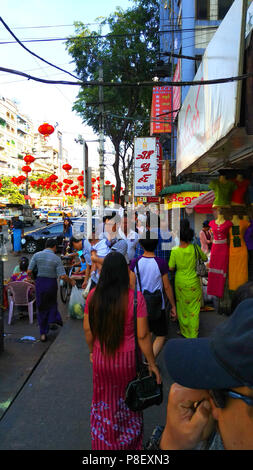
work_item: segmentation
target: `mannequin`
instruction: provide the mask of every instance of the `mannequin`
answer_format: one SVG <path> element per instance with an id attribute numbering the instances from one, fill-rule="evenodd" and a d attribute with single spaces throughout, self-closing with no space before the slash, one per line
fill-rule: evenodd
<path id="1" fill-rule="evenodd" d="M 244 178 L 243 174 L 238 173 L 233 181 L 234 181 L 237 187 L 234 191 L 232 195 L 231 201 L 231 205 L 244 206 L 245 206 L 245 200 L 244 200 L 246 192 L 250 183 L 250 180 Z"/>
<path id="2" fill-rule="evenodd" d="M 238 287 L 247 282 L 248 282 L 248 252 L 246 244 L 244 238 L 245 233 L 250 224 L 248 220 L 241 220 L 237 214 L 233 214 L 232 219 L 232 226 L 229 230 L 230 241 L 229 252 L 229 290 L 235 291 Z"/>
<path id="3" fill-rule="evenodd" d="M 221 171 L 218 179 L 214 180 L 209 183 L 209 187 L 214 191 L 215 195 L 215 199 L 213 205 L 213 207 L 230 207 L 232 194 L 236 189 L 237 187 L 235 182 L 227 179 L 225 173 Z"/>
<path id="4" fill-rule="evenodd" d="M 222 215 L 221 208 L 219 207 L 217 207 L 218 211 L 217 209 L 217 216 L 215 220 L 215 221 L 217 225 L 221 225 L 221 224 L 225 223 L 225 219 L 223 213 Z"/>
<path id="5" fill-rule="evenodd" d="M 233 225 L 231 221 L 225 220 L 225 218 L 220 207 L 219 207 L 217 211 L 217 215 L 216 220 L 211 221 L 209 224 L 212 230 L 213 234 L 213 243 L 211 253 L 208 276 L 208 281 L 207 294 L 215 296 L 221 298 L 223 297 L 227 273 L 228 265 L 229 250 L 228 241 L 228 236 L 229 230 Z"/>

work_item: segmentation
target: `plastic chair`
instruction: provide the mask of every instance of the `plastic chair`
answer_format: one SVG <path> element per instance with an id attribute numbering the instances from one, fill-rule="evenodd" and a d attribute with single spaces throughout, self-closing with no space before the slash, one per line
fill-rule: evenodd
<path id="1" fill-rule="evenodd" d="M 9 295 L 8 298 L 9 302 L 9 306 L 8 325 L 10 325 L 12 320 L 14 305 L 19 306 L 28 306 L 29 321 L 31 325 L 33 322 L 33 305 L 36 299 L 35 294 L 35 287 L 34 285 L 24 281 L 12 281 L 7 286 Z M 32 294 L 34 294 L 34 298 L 32 298 Z"/>

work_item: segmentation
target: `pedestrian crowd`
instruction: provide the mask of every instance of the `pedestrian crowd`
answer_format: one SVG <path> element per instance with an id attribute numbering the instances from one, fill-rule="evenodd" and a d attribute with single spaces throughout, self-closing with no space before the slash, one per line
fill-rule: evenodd
<path id="1" fill-rule="evenodd" d="M 202 262 L 207 262 L 212 242 L 212 236 L 208 222 L 204 224 L 200 238 L 201 248 L 194 243 L 194 234 L 187 219 L 181 220 L 178 242 L 172 249 L 164 248 L 171 241 L 170 234 L 164 236 L 159 225 L 153 229 L 148 212 L 145 216 L 133 218 L 131 228 L 127 231 L 127 217 L 113 214 L 104 218 L 100 235 L 92 233 L 92 239 L 78 238 L 73 233 L 71 223 L 65 223 L 66 243 L 64 247 L 65 256 L 72 257 L 77 269 L 72 277 L 68 275 L 57 252 L 56 240 L 48 239 L 44 250 L 33 255 L 28 266 L 23 257 L 19 271 L 13 274 L 29 281 L 35 276 L 37 312 L 41 341 L 46 341 L 50 324 L 63 325 L 57 302 L 58 277 L 74 287 L 80 275 L 82 288 L 88 291 L 84 312 L 83 326 L 93 371 L 93 392 L 90 417 L 90 425 L 93 450 L 143 450 L 143 411 L 131 411 L 125 403 L 125 393 L 128 383 L 136 376 L 135 335 L 137 335 L 138 353 L 150 375 L 154 374 L 157 384 L 162 384 L 162 376 L 156 362 L 158 355 L 163 351 L 167 371 L 173 382 L 169 393 L 165 423 L 158 424 L 144 448 L 148 450 L 210 450 L 253 449 L 253 283 L 249 282 L 235 292 L 229 317 L 220 324 L 208 338 L 199 338 L 199 319 L 202 300 L 202 285 L 196 269 L 196 249 Z M 178 322 L 178 334 L 180 338 L 166 341 L 170 321 Z M 137 312 L 136 333 L 134 326 L 134 304 Z"/>

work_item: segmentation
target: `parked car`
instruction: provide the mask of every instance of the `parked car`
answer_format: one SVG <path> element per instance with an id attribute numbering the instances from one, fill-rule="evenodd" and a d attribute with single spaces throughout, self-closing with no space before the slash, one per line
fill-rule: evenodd
<path id="1" fill-rule="evenodd" d="M 36 251 L 40 251 L 44 249 L 47 238 L 56 238 L 59 250 L 60 252 L 63 247 L 63 241 L 64 237 L 63 230 L 63 222 L 58 222 L 60 223 L 55 223 L 49 226 L 33 230 L 25 233 L 21 241 L 22 247 L 26 252 L 33 255 Z"/>
<path id="2" fill-rule="evenodd" d="M 45 227 L 33 230 L 25 233 L 21 241 L 23 249 L 29 254 L 33 254 L 37 251 L 42 251 L 45 247 L 46 240 L 49 238 L 56 238 L 58 246 L 58 250 L 61 252 L 63 248 L 63 241 L 65 237 L 63 231 L 63 222 L 58 222 L 49 225 Z M 86 218 L 71 218 L 73 225 L 73 235 L 79 237 L 85 237 L 86 233 L 86 225 L 87 221 Z M 92 218 L 92 225 L 94 231 L 95 229 L 95 218 Z"/>

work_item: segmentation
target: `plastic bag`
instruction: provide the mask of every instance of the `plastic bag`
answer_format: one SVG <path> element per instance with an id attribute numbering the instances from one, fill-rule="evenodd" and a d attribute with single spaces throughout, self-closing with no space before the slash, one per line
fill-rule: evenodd
<path id="1" fill-rule="evenodd" d="M 83 297 L 86 299 L 89 293 L 91 284 L 91 278 L 89 278 L 87 285 L 88 286 L 84 289 L 83 293 Z"/>
<path id="2" fill-rule="evenodd" d="M 85 300 L 82 294 L 82 289 L 78 290 L 77 286 L 73 286 L 72 289 L 69 302 L 68 309 L 70 317 L 76 319 L 83 319 L 84 317 L 84 312 Z"/>

